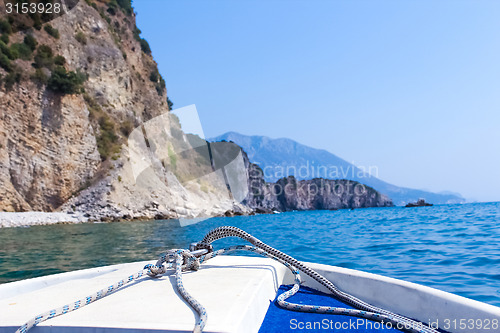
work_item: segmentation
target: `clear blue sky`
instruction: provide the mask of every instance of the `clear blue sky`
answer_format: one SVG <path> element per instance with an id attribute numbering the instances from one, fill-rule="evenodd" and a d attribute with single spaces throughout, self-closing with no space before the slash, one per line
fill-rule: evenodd
<path id="1" fill-rule="evenodd" d="M 470 199 L 484 201 L 500 201 L 500 0 L 411 1 L 255 0 L 201 1 L 171 0 L 135 0 L 133 4 L 137 13 L 137 24 L 150 44 L 161 73 L 165 78 L 169 95 L 177 107 L 196 104 L 207 138 L 232 130 L 245 134 L 290 138 L 313 147 L 325 149 L 357 165 L 378 167 L 378 177 L 396 185 L 435 191 L 456 191 Z"/>

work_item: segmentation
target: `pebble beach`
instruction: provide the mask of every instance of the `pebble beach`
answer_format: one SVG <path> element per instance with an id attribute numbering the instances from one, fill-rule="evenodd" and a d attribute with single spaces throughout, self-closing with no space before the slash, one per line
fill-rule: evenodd
<path id="1" fill-rule="evenodd" d="M 80 213 L 76 213 L 72 214 L 60 212 L 0 212 L 0 228 L 11 227 L 24 227 L 36 225 L 42 225 L 62 223 L 76 223 L 87 222 L 89 219 Z"/>

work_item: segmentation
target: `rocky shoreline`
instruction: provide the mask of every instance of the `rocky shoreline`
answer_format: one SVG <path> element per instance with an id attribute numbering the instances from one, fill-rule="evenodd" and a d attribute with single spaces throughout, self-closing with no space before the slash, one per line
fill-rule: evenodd
<path id="1" fill-rule="evenodd" d="M 87 222 L 90 220 L 81 213 L 76 213 L 72 214 L 60 212 L 0 212 L 0 228 L 11 227 L 25 227 L 37 225 L 59 224 L 66 223 L 78 223 Z"/>
<path id="2" fill-rule="evenodd" d="M 154 220 L 176 220 L 180 218 L 187 219 L 198 219 L 202 217 L 190 217 L 178 216 L 174 213 L 166 214 L 160 211 L 155 211 L 152 209 L 145 213 L 131 216 L 108 215 L 104 214 L 101 216 L 86 214 L 79 212 L 38 212 L 34 211 L 26 212 L 0 212 L 0 228 L 19 227 L 26 227 L 38 225 L 67 224 L 106 222 L 135 221 Z M 223 213 L 212 216 L 206 216 L 203 218 L 220 217 L 229 217 L 246 215 L 265 214 L 270 214 L 277 213 L 270 210 L 265 210 L 259 209 L 255 211 L 244 210 L 239 207 L 234 207 L 234 209 L 228 210 Z"/>

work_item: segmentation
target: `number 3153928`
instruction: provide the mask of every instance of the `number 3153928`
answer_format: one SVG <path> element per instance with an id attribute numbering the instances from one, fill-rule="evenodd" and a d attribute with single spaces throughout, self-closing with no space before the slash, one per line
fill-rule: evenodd
<path id="1" fill-rule="evenodd" d="M 30 13 L 33 14 L 37 13 L 42 14 L 44 13 L 49 14 L 57 14 L 61 13 L 62 8 L 60 3 L 34 3 L 36 2 L 30 3 L 17 3 L 13 4 L 8 2 L 5 5 L 6 14 L 10 14 L 14 13 L 17 14 L 26 14 Z"/>

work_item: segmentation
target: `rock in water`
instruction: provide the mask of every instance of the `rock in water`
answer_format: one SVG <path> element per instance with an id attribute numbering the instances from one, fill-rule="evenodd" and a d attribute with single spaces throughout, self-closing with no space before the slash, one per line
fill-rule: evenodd
<path id="1" fill-rule="evenodd" d="M 433 204 L 425 202 L 425 199 L 420 199 L 415 203 L 416 202 L 410 203 L 409 203 L 404 207 L 418 207 L 429 206 L 433 206 Z"/>

